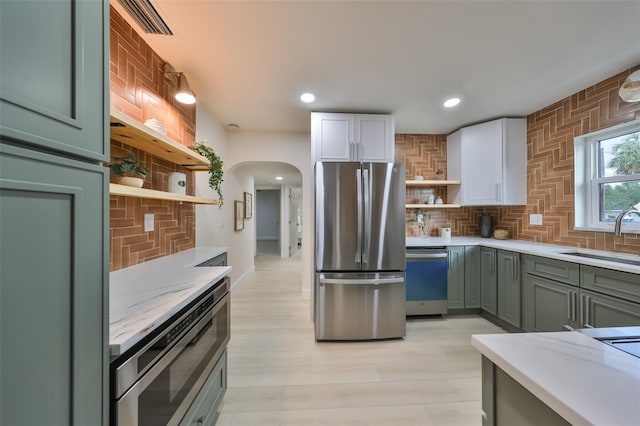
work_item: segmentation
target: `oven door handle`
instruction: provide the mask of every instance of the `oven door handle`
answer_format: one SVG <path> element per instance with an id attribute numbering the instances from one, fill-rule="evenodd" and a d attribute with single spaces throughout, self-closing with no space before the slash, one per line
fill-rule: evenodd
<path id="1" fill-rule="evenodd" d="M 406 257 L 408 259 L 420 259 L 429 260 L 440 259 L 444 259 L 448 257 L 448 253 L 428 253 L 414 254 L 407 252 Z"/>
<path id="2" fill-rule="evenodd" d="M 120 405 L 127 405 L 130 398 L 136 399 L 157 377 L 188 345 L 202 330 L 207 322 L 211 321 L 225 305 L 228 305 L 229 299 L 229 293 L 219 300 L 220 301 L 195 324 L 175 345 L 132 386 L 117 402 L 118 407 L 118 417 L 121 411 Z"/>

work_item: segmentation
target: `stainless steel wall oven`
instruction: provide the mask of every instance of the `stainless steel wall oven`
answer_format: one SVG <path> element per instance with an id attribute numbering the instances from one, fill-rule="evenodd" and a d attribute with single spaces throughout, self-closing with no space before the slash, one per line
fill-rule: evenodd
<path id="1" fill-rule="evenodd" d="M 229 278 L 225 276 L 203 295 L 179 312 L 160 329 L 156 331 L 132 348 L 112 361 L 110 366 L 111 386 L 111 424 L 120 426 L 167 425 L 178 424 L 189 407 L 225 349 L 230 337 Z"/>

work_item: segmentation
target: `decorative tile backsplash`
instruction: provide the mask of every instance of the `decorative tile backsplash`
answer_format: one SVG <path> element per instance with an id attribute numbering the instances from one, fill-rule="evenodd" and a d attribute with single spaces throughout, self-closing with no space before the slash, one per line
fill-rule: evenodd
<path id="1" fill-rule="evenodd" d="M 164 62 L 138 35 L 135 30 L 111 7 L 110 32 L 110 106 L 112 110 L 117 110 L 142 123 L 151 117 L 161 121 L 167 131 L 167 137 L 187 146 L 191 145 L 195 138 L 195 106 L 183 105 L 174 100 L 175 84 L 165 78 L 161 70 Z M 195 247 L 195 209 L 194 204 L 132 197 L 110 196 L 110 270 L 113 271 Z M 178 171 L 187 174 L 187 194 L 194 194 L 194 173 L 162 159 L 120 143 L 111 141 L 111 158 L 120 157 L 128 151 L 134 152 L 145 166 L 152 169 L 144 185 L 145 188 L 167 191 L 169 173 Z M 143 219 L 146 213 L 154 214 L 154 231 L 144 232 Z"/>
<path id="2" fill-rule="evenodd" d="M 479 235 L 478 221 L 483 211 L 491 214 L 497 227 L 507 229 L 511 238 L 569 246 L 640 254 L 640 235 L 628 233 L 616 238 L 612 233 L 574 231 L 574 156 L 573 141 L 574 137 L 640 118 L 640 103 L 625 103 L 618 98 L 618 89 L 629 74 L 640 66 L 624 71 L 531 114 L 527 118 L 527 184 L 528 200 L 526 206 L 447 209 L 443 210 L 424 210 L 430 217 L 431 234 L 437 236 L 439 227 L 452 227 L 452 235 Z M 424 175 L 426 180 L 432 177 L 438 168 L 446 169 L 446 135 L 407 135 L 397 134 L 396 139 L 396 161 L 407 163 L 407 176 Z M 529 214 L 543 214 L 543 225 L 529 225 Z M 415 223 L 407 221 L 407 235 L 414 236 L 420 233 Z M 407 190 L 407 203 L 413 203 L 417 196 L 416 189 Z M 416 209 L 407 209 L 407 220 L 415 218 Z"/>

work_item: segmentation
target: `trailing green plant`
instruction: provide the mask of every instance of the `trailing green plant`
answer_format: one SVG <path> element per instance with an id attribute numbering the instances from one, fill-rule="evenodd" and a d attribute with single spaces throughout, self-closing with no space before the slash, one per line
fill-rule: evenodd
<path id="1" fill-rule="evenodd" d="M 122 157 L 116 157 L 114 163 L 110 165 L 110 169 L 115 175 L 123 177 L 141 177 L 142 179 L 146 179 L 147 175 L 151 170 L 150 168 L 142 167 L 138 158 L 133 152 L 128 152 L 126 156 Z"/>
<path id="2" fill-rule="evenodd" d="M 215 149 L 206 144 L 206 140 L 195 142 L 192 148 L 198 153 L 206 158 L 210 161 L 209 178 L 209 186 L 217 192 L 219 199 L 219 205 L 222 206 L 223 202 L 223 197 L 221 189 L 221 185 L 223 181 L 223 161 L 220 156 L 216 153 Z"/>

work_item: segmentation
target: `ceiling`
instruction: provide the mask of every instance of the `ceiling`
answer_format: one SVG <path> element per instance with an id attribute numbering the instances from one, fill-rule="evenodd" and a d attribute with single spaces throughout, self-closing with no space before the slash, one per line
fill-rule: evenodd
<path id="1" fill-rule="evenodd" d="M 143 34 L 137 24 L 132 24 L 152 49 L 187 76 L 200 104 L 206 106 L 222 124 L 237 123 L 243 130 L 308 132 L 310 127 L 309 111 L 328 111 L 393 113 L 396 124 L 396 133 L 449 133 L 465 125 L 501 116 L 525 116 L 640 62 L 640 1 L 286 1 L 234 1 L 150 0 L 175 34 L 171 36 Z M 446 110 L 441 103 L 450 96 L 460 96 L 462 104 Z M 303 104 L 298 97 L 307 90 L 317 95 L 314 104 Z M 116 0 L 112 0 L 113 6 L 128 19 Z"/>
<path id="2" fill-rule="evenodd" d="M 238 170 L 247 171 L 254 177 L 254 184 L 257 186 L 269 187 L 274 186 L 279 186 L 284 184 L 298 186 L 302 184 L 302 176 L 299 170 L 290 164 L 277 162 L 252 162 L 238 165 Z M 282 177 L 282 180 L 277 180 L 276 177 Z"/>

